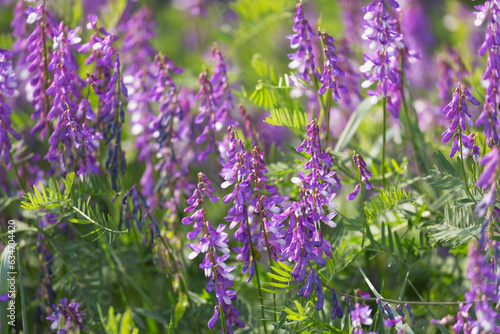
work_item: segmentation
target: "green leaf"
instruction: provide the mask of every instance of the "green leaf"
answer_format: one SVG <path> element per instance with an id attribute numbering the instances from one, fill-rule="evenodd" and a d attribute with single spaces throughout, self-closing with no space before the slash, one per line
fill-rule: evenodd
<path id="1" fill-rule="evenodd" d="M 343 152 L 347 148 L 350 141 L 356 132 L 363 119 L 367 113 L 373 106 L 370 101 L 370 98 L 366 98 L 358 105 L 353 113 L 350 118 L 342 133 L 341 134 L 335 147 L 335 151 L 339 152 Z"/>

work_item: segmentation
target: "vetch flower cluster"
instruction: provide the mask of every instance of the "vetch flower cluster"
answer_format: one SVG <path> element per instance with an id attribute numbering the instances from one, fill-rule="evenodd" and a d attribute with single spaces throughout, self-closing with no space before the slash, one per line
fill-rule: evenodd
<path id="1" fill-rule="evenodd" d="M 84 326 L 82 317 L 86 315 L 86 313 L 80 313 L 79 311 L 80 303 L 72 301 L 68 304 L 67 298 L 59 299 L 59 305 L 53 305 L 54 311 L 52 315 L 47 317 L 47 319 L 53 322 L 51 326 L 51 330 L 57 330 L 57 334 L 73 333 L 78 331 L 84 329 Z"/>
<path id="2" fill-rule="evenodd" d="M 500 43 L 498 37 L 500 30 L 500 9 L 496 0 L 486 0 L 484 4 L 475 6 L 477 12 L 475 12 L 476 18 L 475 25 L 479 26 L 489 17 L 487 29 L 484 40 L 478 51 L 478 55 L 482 57 L 488 53 L 486 68 L 482 78 L 483 80 L 487 81 L 487 86 L 485 94 L 485 101 L 482 112 L 476 121 L 476 125 L 483 126 L 483 131 L 490 145 L 494 145 L 498 144 L 499 140 L 500 122 L 499 118 L 500 86 L 500 65 L 499 61 L 500 57 L 499 49 Z"/>
<path id="3" fill-rule="evenodd" d="M 360 71 L 364 74 L 366 81 L 362 83 L 362 88 L 367 88 L 377 82 L 376 90 L 368 90 L 367 94 L 372 96 L 372 103 L 376 104 L 380 96 L 386 100 L 388 109 L 395 118 L 399 117 L 400 106 L 401 102 L 401 93 L 400 83 L 401 77 L 399 72 L 400 68 L 399 63 L 400 49 L 404 49 L 403 36 L 397 29 L 397 23 L 386 10 L 385 5 L 385 0 L 373 0 L 373 2 L 367 6 L 361 9 L 366 12 L 364 18 L 365 22 L 363 26 L 365 30 L 362 36 L 363 39 L 371 41 L 370 45 L 370 49 L 375 49 L 380 45 L 380 49 L 373 54 L 364 54 L 363 57 L 365 64 L 360 67 Z M 399 4 L 393 0 L 388 0 L 389 5 L 393 8 L 398 8 Z"/>
<path id="4" fill-rule="evenodd" d="M 17 77 L 12 68 L 12 63 L 11 59 L 12 55 L 11 51 L 6 49 L 0 49 L 0 157 L 3 157 L 6 167 L 10 168 L 11 164 L 10 153 L 9 153 L 12 146 L 10 139 L 11 136 L 20 141 L 21 135 L 16 132 L 12 127 L 9 116 L 12 112 L 12 110 L 6 102 L 5 99 L 11 97 L 14 93 L 17 87 Z"/>
<path id="5" fill-rule="evenodd" d="M 463 87 L 459 84 L 454 93 L 451 101 L 442 111 L 446 119 L 451 121 L 450 127 L 444 132 L 441 137 L 443 142 L 445 143 L 449 142 L 453 137 L 454 139 L 450 153 L 450 157 L 454 156 L 462 146 L 466 148 L 465 157 L 471 150 L 473 155 L 479 155 L 479 147 L 474 144 L 474 134 L 468 136 L 464 133 L 466 125 L 471 123 L 471 116 L 468 111 L 467 100 L 474 105 L 479 105 L 479 102 L 470 93 L 466 87 Z"/>
<path id="6" fill-rule="evenodd" d="M 226 328 L 227 333 L 232 333 L 232 324 L 241 327 L 245 326 L 238 318 L 239 312 L 231 302 L 237 300 L 236 292 L 230 289 L 234 284 L 235 277 L 231 272 L 236 266 L 226 266 L 225 261 L 229 258 L 230 252 L 227 243 L 229 239 L 228 234 L 224 232 L 226 225 L 221 223 L 215 230 L 206 218 L 205 199 L 206 198 L 215 203 L 219 198 L 213 195 L 214 189 L 210 184 L 211 182 L 205 174 L 199 172 L 198 177 L 198 184 L 192 195 L 187 201 L 188 207 L 183 211 L 188 212 L 196 211 L 192 215 L 182 219 L 182 223 L 186 225 L 193 224 L 194 230 L 188 233 L 188 239 L 194 239 L 198 238 L 199 244 L 188 243 L 187 245 L 193 250 L 188 256 L 191 260 L 201 253 L 206 253 L 203 262 L 198 266 L 204 270 L 205 276 L 210 279 L 205 290 L 209 293 L 215 289 L 215 293 L 219 304 L 215 306 L 213 317 L 209 320 L 208 325 L 210 329 L 214 327 L 220 315 L 221 320 L 221 328 Z M 202 237 L 197 238 L 201 231 Z M 201 205 L 201 209 L 195 209 Z"/>
<path id="7" fill-rule="evenodd" d="M 323 72 L 320 78 L 322 84 L 318 92 L 321 96 L 326 92 L 328 88 L 331 89 L 333 101 L 339 101 L 341 98 L 340 93 L 345 94 L 349 93 L 346 87 L 340 83 L 340 78 L 345 77 L 345 72 L 338 67 L 337 63 L 339 59 L 337 55 L 335 54 L 336 48 L 334 44 L 335 39 L 326 33 L 318 32 L 318 39 L 322 39 L 324 46 L 324 52 L 326 59 L 324 66 Z"/>
<path id="8" fill-rule="evenodd" d="M 201 87 L 195 98 L 201 100 L 199 109 L 200 113 L 195 119 L 196 124 L 206 123 L 201 133 L 196 139 L 197 144 L 203 143 L 208 139 L 208 143 L 206 149 L 198 154 L 198 159 L 202 161 L 206 160 L 209 154 L 216 148 L 215 137 L 215 133 L 219 131 L 229 124 L 228 114 L 232 107 L 231 92 L 228 84 L 227 75 L 227 64 L 225 59 L 222 54 L 218 49 L 214 48 L 212 52 L 212 57 L 218 61 L 212 71 L 212 75 L 210 75 L 208 69 L 200 73 L 199 80 Z M 217 147 L 217 152 L 220 158 L 221 153 Z"/>
<path id="9" fill-rule="evenodd" d="M 296 6 L 296 12 L 293 18 L 293 30 L 295 34 L 287 36 L 290 41 L 290 47 L 293 49 L 298 49 L 296 53 L 287 55 L 293 61 L 288 65 L 292 69 L 296 69 L 301 77 L 308 82 L 312 82 L 314 76 L 319 80 L 321 77 L 317 69 L 315 62 L 312 44 L 312 40 L 317 37 L 316 33 L 313 30 L 308 21 L 303 14 L 302 4 L 298 3 Z"/>
<path id="10" fill-rule="evenodd" d="M 498 179 L 499 165 L 499 154 L 498 147 L 494 146 L 489 153 L 484 156 L 480 159 L 479 163 L 485 167 L 483 171 L 478 179 L 476 184 L 479 188 L 483 190 L 484 194 L 483 198 L 476 204 L 475 210 L 477 217 L 484 217 L 489 207 L 495 204 L 496 196 L 496 192 Z"/>
<path id="11" fill-rule="evenodd" d="M 354 156 L 353 154 L 353 160 L 354 164 L 358 171 L 360 175 L 360 184 L 357 184 L 353 192 L 352 192 L 346 196 L 346 199 L 350 200 L 354 200 L 356 198 L 362 184 L 364 182 L 368 191 L 370 189 L 374 186 L 369 182 L 369 178 L 373 175 L 372 174 L 367 168 L 367 165 L 363 159 L 359 154 L 355 154 Z"/>

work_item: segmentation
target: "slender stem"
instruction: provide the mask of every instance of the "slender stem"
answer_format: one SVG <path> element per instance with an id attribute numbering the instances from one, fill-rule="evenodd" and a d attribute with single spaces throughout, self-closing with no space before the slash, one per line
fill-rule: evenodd
<path id="1" fill-rule="evenodd" d="M 361 248 L 363 248 L 365 240 L 366 228 L 365 216 L 364 212 L 364 208 L 363 189 L 364 185 L 362 179 L 361 173 L 359 173 L 360 175 L 360 196 L 361 206 L 362 226 L 362 241 Z"/>
<path id="2" fill-rule="evenodd" d="M 475 199 L 472 195 L 469 189 L 467 181 L 467 177 L 465 168 L 463 154 L 462 135 L 462 130 L 460 124 L 459 127 L 459 133 L 460 147 L 461 163 L 466 192 L 476 205 L 477 203 Z"/>
<path id="3" fill-rule="evenodd" d="M 262 231 L 264 238 L 268 254 L 270 267 L 271 266 L 272 268 L 272 262 L 271 249 L 268 241 L 267 234 L 267 229 L 264 223 L 263 214 L 263 208 L 259 187 L 259 182 L 257 174 L 257 164 L 254 159 L 254 177 L 255 187 L 257 195 L 258 201 L 258 207 L 262 229 Z M 276 297 L 274 293 L 273 294 L 273 305 L 275 311 L 276 309 Z M 254 148 L 253 154 L 256 156 L 258 154 Z M 277 314 L 275 314 L 275 318 L 277 321 L 279 320 Z M 274 279 L 271 280 L 274 282 Z M 273 289 L 274 291 L 274 286 Z"/>
<path id="4" fill-rule="evenodd" d="M 264 328 L 264 330 L 265 334 L 267 334 L 267 327 L 265 317 L 263 298 L 261 287 L 259 274 L 254 253 L 254 247 L 250 228 L 247 216 L 245 220 L 249 236 L 250 247 L 251 251 L 252 258 L 255 266 L 255 274 L 257 282 L 259 292 L 261 311 L 262 321 Z M 245 207 L 245 213 L 246 211 L 246 205 Z M 250 263 L 251 267 L 252 263 Z"/>
<path id="5" fill-rule="evenodd" d="M 387 102 L 387 98 L 383 96 L 383 133 L 382 154 L 382 166 L 381 170 L 382 174 L 383 182 L 384 187 L 386 187 L 385 168 L 385 158 L 386 138 L 386 118 L 387 110 L 386 106 Z"/>
<path id="6" fill-rule="evenodd" d="M 27 192 L 27 189 L 19 174 L 16 164 L 10 151 L 9 152 L 9 158 L 13 167 L 17 179 L 22 188 L 23 188 L 24 192 Z"/>
<path id="7" fill-rule="evenodd" d="M 325 144 L 327 148 L 329 144 L 330 132 L 330 113 L 332 98 L 332 93 L 331 88 L 328 88 L 327 93 L 327 104 L 325 112 L 326 116 L 326 135 Z"/>
<path id="8" fill-rule="evenodd" d="M 407 125 L 410 138 L 412 145 L 413 152 L 415 157 L 417 157 L 418 150 L 413 135 L 410 119 L 410 115 L 409 113 L 404 90 L 405 75 L 404 64 L 404 49 L 401 49 L 400 53 L 401 61 L 401 72 L 400 89 L 402 101 L 403 109 L 404 109 L 407 121 Z M 420 183 L 421 179 L 419 163 L 419 158 L 415 159 L 415 163 L 417 171 L 418 178 Z"/>

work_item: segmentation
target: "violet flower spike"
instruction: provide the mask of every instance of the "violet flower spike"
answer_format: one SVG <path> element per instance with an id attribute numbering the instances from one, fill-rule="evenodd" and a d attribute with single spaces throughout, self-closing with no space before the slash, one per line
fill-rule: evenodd
<path id="1" fill-rule="evenodd" d="M 373 186 L 369 181 L 369 180 L 372 175 L 372 173 L 367 169 L 367 165 L 363 159 L 359 154 L 355 154 L 354 156 L 353 154 L 353 161 L 355 166 L 360 174 L 361 182 L 364 182 L 365 185 L 367 190 L 370 190 Z M 356 198 L 361 186 L 361 184 L 357 184 L 353 192 L 347 195 L 346 199 L 350 200 L 354 200 Z"/>
<path id="2" fill-rule="evenodd" d="M 10 136 L 20 141 L 22 136 L 13 129 L 9 116 L 13 111 L 5 101 L 5 99 L 14 95 L 17 87 L 17 77 L 13 70 L 11 58 L 12 54 L 10 50 L 4 49 L 0 49 L 0 159 L 2 156 L 8 169 L 11 167 L 10 151 L 12 147 Z"/>
<path id="3" fill-rule="evenodd" d="M 335 39 L 326 33 L 322 33 L 318 31 L 318 39 L 322 39 L 324 46 L 324 52 L 326 59 L 324 66 L 323 73 L 320 78 L 321 86 L 318 91 L 319 94 L 322 95 L 326 92 L 328 88 L 331 89 L 333 101 L 339 101 L 341 98 L 340 94 L 347 94 L 348 92 L 347 88 L 341 84 L 340 79 L 345 76 L 345 72 L 338 67 L 337 63 L 339 59 L 335 53 L 336 49 L 334 43 Z"/>
<path id="4" fill-rule="evenodd" d="M 293 61 L 289 64 L 289 68 L 296 69 L 300 77 L 309 82 L 312 82 L 314 76 L 321 81 L 321 77 L 316 67 L 312 44 L 312 40 L 316 37 L 316 34 L 311 27 L 307 19 L 303 15 L 302 3 L 298 3 L 296 6 L 296 12 L 293 18 L 293 30 L 295 34 L 287 36 L 290 41 L 290 47 L 293 49 L 298 49 L 296 53 L 287 55 Z"/>
<path id="5" fill-rule="evenodd" d="M 231 91 L 229 87 L 227 76 L 227 64 L 225 59 L 222 54 L 218 49 L 214 48 L 211 55 L 217 60 L 216 66 L 214 67 L 210 76 L 208 69 L 200 73 L 199 80 L 201 87 L 195 98 L 201 100 L 199 109 L 200 113 L 195 119 L 196 124 L 205 123 L 202 132 L 196 139 L 196 143 L 200 144 L 208 140 L 207 148 L 198 155 L 198 160 L 202 161 L 206 160 L 209 154 L 217 148 L 219 158 L 223 159 L 220 148 L 215 144 L 215 133 L 218 132 L 226 126 L 232 124 L 228 114 L 233 109 Z"/>
<path id="6" fill-rule="evenodd" d="M 365 62 L 360 68 L 366 79 L 362 84 L 362 88 L 367 88 L 377 82 L 376 90 L 368 89 L 367 94 L 372 96 L 372 103 L 375 105 L 380 97 L 387 99 L 387 108 L 395 118 L 398 118 L 401 105 L 400 68 L 399 64 L 400 50 L 404 48 L 403 39 L 403 35 L 398 32 L 397 23 L 386 10 L 383 0 L 373 0 L 371 4 L 361 9 L 366 12 L 364 18 L 365 22 L 363 26 L 365 30 L 362 36 L 362 39 L 371 41 L 370 45 L 370 49 L 376 49 L 379 45 L 379 49 L 373 54 L 364 54 L 363 58 Z M 399 7 L 396 1 L 390 0 L 389 3 L 393 9 Z"/>
<path id="7" fill-rule="evenodd" d="M 500 79 L 498 74 L 500 69 L 500 65 L 498 61 L 500 55 L 498 49 L 500 45 L 498 37 L 500 30 L 500 18 L 499 20 L 500 9 L 496 0 L 486 0 L 484 4 L 475 6 L 477 12 L 475 12 L 476 18 L 475 25 L 479 26 L 488 18 L 488 23 L 483 44 L 479 47 L 478 55 L 482 57 L 488 54 L 486 62 L 486 68 L 482 78 L 487 84 L 483 109 L 476 122 L 476 126 L 483 126 L 483 132 L 490 146 L 498 144 L 499 140 L 500 123 L 498 101 L 500 98 Z"/>
<path id="8" fill-rule="evenodd" d="M 219 308 L 214 308 L 214 316 L 209 320 L 208 324 L 209 328 L 213 328 L 216 323 L 215 313 L 220 315 L 221 309 L 224 314 L 227 329 L 232 333 L 232 324 L 241 327 L 246 326 L 238 319 L 239 311 L 233 306 L 232 302 L 237 300 L 236 292 L 230 289 L 234 284 L 235 277 L 231 272 L 236 266 L 227 266 L 224 262 L 228 259 L 230 252 L 227 243 L 229 241 L 228 234 L 224 232 L 225 224 L 220 224 L 217 229 L 213 229 L 209 221 L 206 220 L 205 203 L 204 199 L 207 198 L 214 203 L 218 201 L 217 197 L 213 195 L 214 189 L 208 177 L 204 173 L 199 173 L 198 178 L 199 182 L 191 197 L 187 201 L 188 207 L 183 211 L 190 212 L 196 210 L 193 214 L 182 219 L 182 223 L 186 225 L 193 224 L 194 230 L 188 233 L 188 239 L 196 239 L 200 242 L 197 244 L 187 243 L 192 251 L 187 258 L 192 259 L 201 253 L 205 253 L 203 262 L 198 266 L 204 270 L 205 276 L 210 279 L 205 290 L 209 293 L 215 290 L 215 294 L 219 304 Z M 203 237 L 198 237 L 201 231 Z M 195 210 L 201 205 L 201 209 Z"/>

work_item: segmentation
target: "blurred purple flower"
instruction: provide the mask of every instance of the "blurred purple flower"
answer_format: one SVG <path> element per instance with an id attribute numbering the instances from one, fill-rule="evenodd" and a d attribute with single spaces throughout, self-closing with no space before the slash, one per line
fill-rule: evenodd
<path id="1" fill-rule="evenodd" d="M 316 33 L 312 29 L 307 19 L 304 17 L 301 3 L 296 5 L 296 12 L 293 18 L 294 25 L 293 26 L 293 30 L 295 34 L 287 36 L 290 41 L 290 45 L 292 49 L 298 49 L 295 54 L 289 54 L 288 57 L 293 61 L 288 65 L 292 69 L 296 69 L 300 76 L 305 80 L 312 83 L 312 77 L 316 77 L 320 81 L 321 77 L 316 67 L 312 44 L 312 40 L 317 37 Z"/>
<path id="2" fill-rule="evenodd" d="M 360 328 L 363 325 L 370 326 L 373 322 L 371 315 L 372 310 L 371 310 L 370 306 L 365 305 L 361 305 L 358 303 L 356 303 L 354 309 L 349 312 L 349 313 L 351 317 L 352 326 L 356 328 Z"/>
<path id="3" fill-rule="evenodd" d="M 73 333 L 78 331 L 84 329 L 84 326 L 82 317 L 86 315 L 86 313 L 79 313 L 78 309 L 81 304 L 73 301 L 68 304 L 67 298 L 59 299 L 59 305 L 53 305 L 54 311 L 52 315 L 47 317 L 46 319 L 52 321 L 51 329 L 54 330 L 58 329 L 56 333 L 60 334 Z"/>
<path id="4" fill-rule="evenodd" d="M 487 211 L 487 209 L 495 203 L 496 197 L 497 181 L 499 169 L 499 153 L 498 149 L 495 145 L 489 153 L 484 156 L 480 159 L 479 163 L 485 167 L 483 171 L 477 181 L 476 185 L 483 190 L 484 194 L 482 199 L 476 205 L 475 210 L 477 217 L 484 217 Z"/>
<path id="5" fill-rule="evenodd" d="M 16 132 L 12 127 L 9 116 L 13 111 L 5 101 L 5 99 L 11 97 L 14 93 L 17 87 L 17 77 L 12 68 L 12 63 L 11 59 L 12 55 L 11 51 L 6 49 L 0 49 L 0 157 L 3 157 L 7 168 L 11 167 L 10 151 L 12 147 L 10 136 L 18 140 L 21 140 L 21 135 Z"/>

